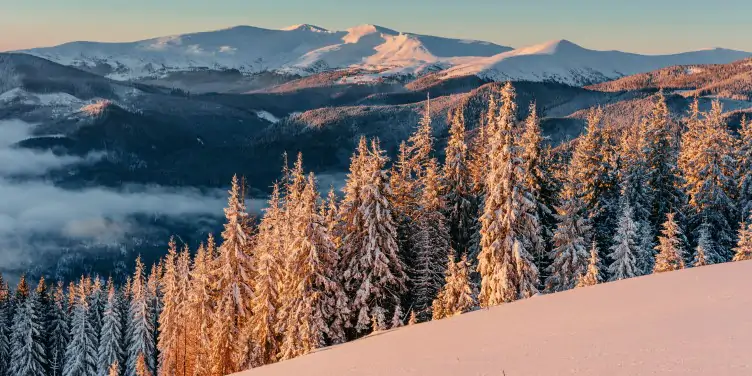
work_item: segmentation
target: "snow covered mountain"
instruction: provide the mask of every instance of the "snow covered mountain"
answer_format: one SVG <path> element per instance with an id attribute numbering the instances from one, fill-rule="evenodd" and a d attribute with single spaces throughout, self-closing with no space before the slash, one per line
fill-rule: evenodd
<path id="1" fill-rule="evenodd" d="M 567 375 L 589 376 L 676 375 L 710 375 L 738 376 L 750 374 L 749 344 L 752 339 L 752 296 L 748 292 L 752 261 L 716 265 L 636 278 L 532 298 L 443 320 L 395 329 L 294 359 L 240 373 L 244 376 L 309 375 L 389 375 L 396 376 L 419 375 L 515 375 L 538 376 Z"/>
<path id="2" fill-rule="evenodd" d="M 477 58 L 435 74 L 435 78 L 444 79 L 474 75 L 484 79 L 496 81 L 517 80 L 540 81 L 553 81 L 578 86 L 611 80 L 628 75 L 650 71 L 674 65 L 701 64 L 722 64 L 752 56 L 747 52 L 717 48 L 669 55 L 642 55 L 617 51 L 599 51 L 586 49 L 566 40 L 558 40 L 537 45 L 521 48 L 484 58 Z"/>
<path id="3" fill-rule="evenodd" d="M 729 63 L 752 55 L 746 52 L 718 48 L 670 55 L 643 55 L 614 51 L 598 51 L 586 49 L 566 40 L 561 40 L 515 49 L 487 42 L 446 38 L 401 32 L 374 25 L 360 25 L 341 31 L 332 31 L 316 26 L 304 24 L 276 30 L 247 26 L 240 26 L 221 30 L 169 36 L 128 43 L 73 42 L 57 46 L 19 51 L 41 57 L 58 63 L 77 67 L 118 80 L 165 78 L 172 72 L 236 70 L 246 75 L 263 71 L 305 76 L 327 71 L 356 68 L 358 73 L 342 79 L 339 83 L 375 82 L 384 77 L 421 77 L 429 82 L 461 77 L 476 76 L 484 80 L 500 81 L 505 80 L 552 81 L 579 86 L 596 83 L 675 65 Z"/>
<path id="4" fill-rule="evenodd" d="M 331 31 L 312 25 L 297 25 L 280 30 L 275 30 L 246 26 L 240 26 L 221 30 L 163 37 L 128 43 L 73 42 L 53 47 L 32 49 L 21 51 L 63 64 L 80 67 L 120 80 L 158 76 L 167 72 L 201 69 L 236 69 L 245 73 L 251 73 L 270 70 L 301 74 L 354 66 L 380 71 L 389 70 L 395 73 L 413 73 L 434 66 L 445 68 L 465 61 L 470 57 L 487 57 L 512 49 L 482 41 L 451 39 L 400 32 L 373 25 L 360 25 L 344 31 Z"/>

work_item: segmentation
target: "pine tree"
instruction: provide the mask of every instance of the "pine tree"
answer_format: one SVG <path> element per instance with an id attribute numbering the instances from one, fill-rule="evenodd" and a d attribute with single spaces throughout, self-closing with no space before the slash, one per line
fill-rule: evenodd
<path id="1" fill-rule="evenodd" d="M 286 359 L 305 354 L 317 348 L 324 346 L 331 335 L 329 324 L 337 313 L 337 303 L 344 294 L 341 284 L 336 280 L 336 269 L 338 262 L 336 250 L 327 226 L 317 207 L 316 201 L 319 196 L 316 186 L 315 179 L 311 173 L 308 178 L 302 193 L 298 198 L 288 201 L 287 210 L 291 212 L 291 249 L 286 262 L 285 285 L 286 296 L 282 297 L 279 316 L 283 337 L 280 347 L 280 359 Z M 294 174 L 302 174 L 302 168 L 296 168 Z M 334 337 L 341 338 L 344 334 L 338 333 Z"/>
<path id="2" fill-rule="evenodd" d="M 598 284 L 603 282 L 602 275 L 601 271 L 602 267 L 599 256 L 597 244 L 593 241 L 591 248 L 589 261 L 588 265 L 587 272 L 580 277 L 577 283 L 577 288 L 591 286 Z"/>
<path id="3" fill-rule="evenodd" d="M 502 91 L 502 105 L 498 116 L 493 123 L 489 124 L 489 166 L 485 181 L 486 193 L 483 214 L 480 219 L 481 250 L 478 256 L 478 272 L 481 277 L 480 293 L 477 299 L 482 307 L 488 307 L 516 300 L 520 295 L 518 269 L 515 260 L 514 250 L 528 245 L 518 222 L 527 214 L 521 206 L 527 197 L 521 196 L 524 191 L 521 164 L 515 140 L 517 106 L 515 102 L 515 93 L 511 83 L 507 83 Z"/>
<path id="4" fill-rule="evenodd" d="M 618 216 L 620 192 L 616 170 L 613 166 L 613 162 L 615 151 L 612 141 L 602 125 L 603 111 L 600 107 L 588 112 L 585 134 L 579 138 L 574 150 L 570 164 L 572 177 L 579 182 L 585 212 L 593 225 L 593 237 L 602 248 L 599 255 L 604 256 L 612 240 Z"/>
<path id="5" fill-rule="evenodd" d="M 684 187 L 689 198 L 690 216 L 690 228 L 694 228 L 693 235 L 699 239 L 700 224 L 704 223 L 709 227 L 708 231 L 715 248 L 715 254 L 709 260 L 714 263 L 730 260 L 732 256 L 731 249 L 735 235 L 730 225 L 736 221 L 736 208 L 733 199 L 736 187 L 734 180 L 735 168 L 733 149 L 734 141 L 724 120 L 722 106 L 719 101 L 714 101 L 710 112 L 703 114 L 705 119 L 699 120 L 697 99 L 695 100 L 687 131 L 683 137 L 679 165 L 685 180 Z"/>
<path id="6" fill-rule="evenodd" d="M 432 319 L 436 320 L 456 315 L 467 312 L 473 309 L 476 305 L 470 279 L 469 270 L 469 266 L 466 255 L 462 256 L 459 262 L 454 261 L 455 255 L 451 254 L 448 259 L 447 268 L 444 286 L 436 298 L 433 302 Z"/>
<path id="7" fill-rule="evenodd" d="M 76 299 L 72 309 L 73 309 L 70 326 L 70 340 L 67 347 L 65 357 L 65 365 L 63 371 L 63 376 L 93 376 L 97 374 L 97 361 L 96 334 L 91 322 L 92 315 L 90 313 L 90 301 L 87 290 L 87 281 L 82 277 L 75 292 Z"/>
<path id="8" fill-rule="evenodd" d="M 737 164 L 736 177 L 738 193 L 739 209 L 740 218 L 747 220 L 752 214 L 752 119 L 748 122 L 745 115 L 741 120 L 739 132 L 740 138 L 736 152 Z"/>
<path id="9" fill-rule="evenodd" d="M 48 331 L 49 341 L 49 357 L 50 373 L 54 376 L 61 375 L 64 365 L 66 348 L 69 341 L 69 327 L 68 306 L 62 282 L 59 281 L 54 291 L 49 318 L 49 327 Z"/>
<path id="10" fill-rule="evenodd" d="M 650 166 L 647 157 L 652 151 L 653 146 L 649 138 L 648 121 L 641 121 L 637 132 L 624 132 L 621 145 L 621 155 L 616 159 L 620 169 L 620 180 L 622 200 L 628 200 L 633 212 L 633 219 L 637 227 L 637 236 L 636 270 L 639 276 L 652 273 L 655 258 L 654 251 L 654 242 L 655 232 L 652 223 L 652 215 L 654 196 L 655 192 L 651 186 L 649 181 L 655 169 Z M 661 212 L 660 217 L 666 214 Z"/>
<path id="11" fill-rule="evenodd" d="M 369 151 L 360 147 L 353 158 L 342 207 L 342 217 L 347 225 L 343 230 L 343 246 L 341 264 L 343 268 L 344 287 L 351 300 L 351 311 L 355 317 L 355 330 L 361 334 L 371 326 L 371 315 L 386 309 L 392 310 L 400 304 L 401 295 L 405 290 L 405 268 L 397 246 L 396 228 L 390 203 L 387 199 L 391 193 L 384 168 L 387 160 L 377 141 L 373 140 Z"/>
<path id="12" fill-rule="evenodd" d="M 696 249 L 694 258 L 692 266 L 695 267 L 699 267 L 704 266 L 709 264 L 708 258 L 707 258 L 705 249 L 708 244 L 708 238 L 706 235 L 705 237 L 701 236 L 698 242 L 698 245 Z"/>
<path id="13" fill-rule="evenodd" d="M 547 291 L 552 292 L 564 291 L 575 287 L 578 280 L 587 272 L 588 260 L 588 254 L 587 245 L 591 238 L 591 227 L 585 209 L 585 205 L 580 195 L 581 189 L 579 182 L 573 178 L 571 172 L 560 195 L 560 205 L 556 208 L 558 224 L 553 237 L 552 263 L 548 268 L 549 275 L 545 283 Z"/>
<path id="14" fill-rule="evenodd" d="M 126 376 L 137 376 L 138 361 L 140 357 L 150 375 L 155 367 L 149 363 L 155 353 L 155 348 L 153 340 L 155 331 L 154 323 L 150 314 L 149 299 L 149 294 L 145 275 L 144 266 L 139 255 L 136 260 L 135 269 L 132 281 L 130 303 L 128 315 L 129 315 L 128 342 Z"/>
<path id="15" fill-rule="evenodd" d="M 520 139 L 520 146 L 522 154 L 522 161 L 524 168 L 524 185 L 528 198 L 527 209 L 531 213 L 527 216 L 535 221 L 528 221 L 528 236 L 531 240 L 530 251 L 535 261 L 536 266 L 539 271 L 545 270 L 550 264 L 548 256 L 552 236 L 555 225 L 555 218 L 552 209 L 556 189 L 556 185 L 548 168 L 543 149 L 543 138 L 535 101 L 529 105 L 529 114 L 525 122 L 525 127 Z"/>
<path id="16" fill-rule="evenodd" d="M 38 295 L 35 292 L 25 296 L 21 303 L 16 306 L 12 327 L 11 346 L 10 375 L 29 376 L 46 375 L 45 370 L 47 366 L 46 351 L 44 343 L 44 329 L 41 308 Z"/>
<path id="17" fill-rule="evenodd" d="M 99 343 L 100 335 L 103 323 L 103 312 L 106 301 L 106 297 L 102 287 L 102 281 L 99 276 L 95 276 L 91 281 L 91 285 L 88 297 L 86 298 L 89 300 L 88 311 L 89 316 L 88 320 L 90 323 L 94 332 L 94 346 L 96 352 L 99 347 Z"/>
<path id="18" fill-rule="evenodd" d="M 402 307 L 398 305 L 395 309 L 392 319 L 390 327 L 392 329 L 396 328 L 401 327 L 404 325 L 403 320 L 403 316 Z"/>
<path id="19" fill-rule="evenodd" d="M 159 318 L 163 309 L 162 302 L 162 293 L 160 285 L 160 280 L 163 274 L 164 267 L 161 260 L 152 265 L 149 275 L 146 282 L 147 319 L 151 322 L 151 326 L 154 330 L 149 338 L 150 348 L 154 349 L 151 355 L 145 359 L 147 365 L 151 367 L 150 372 L 156 375 L 158 371 L 159 359 L 159 351 L 157 347 L 159 335 Z"/>
<path id="20" fill-rule="evenodd" d="M 106 286 L 107 296 L 102 319 L 102 328 L 100 333 L 97 359 L 97 375 L 102 376 L 107 376 L 110 372 L 114 364 L 118 370 L 119 364 L 124 364 L 124 348 L 122 342 L 123 335 L 122 328 L 123 318 L 122 305 L 120 301 L 120 296 L 116 291 L 113 280 L 110 277 Z"/>
<path id="21" fill-rule="evenodd" d="M 178 255 L 175 239 L 171 238 L 168 245 L 168 253 L 163 261 L 164 275 L 161 280 L 161 285 L 163 308 L 159 318 L 159 339 L 157 347 L 159 352 L 159 375 L 188 375 L 187 342 L 187 311 L 188 293 L 189 251 L 187 247 Z"/>
<path id="22" fill-rule="evenodd" d="M 680 222 L 683 217 L 681 213 L 685 206 L 686 198 L 681 189 L 682 183 L 677 166 L 677 162 L 679 151 L 679 140 L 675 133 L 676 124 L 671 121 L 669 111 L 662 90 L 656 97 L 654 106 L 645 123 L 646 127 L 642 133 L 641 153 L 644 159 L 647 170 L 647 186 L 650 190 L 652 203 L 651 214 L 651 227 L 655 232 L 666 219 L 667 213 L 674 213 Z"/>
<path id="23" fill-rule="evenodd" d="M 214 293 L 212 279 L 210 274 L 212 263 L 211 255 L 202 243 L 198 248 L 193 263 L 190 276 L 190 291 L 187 299 L 188 303 L 186 318 L 191 337 L 189 343 L 193 348 L 191 354 L 195 366 L 192 376 L 210 376 L 210 371 L 208 346 L 210 346 L 210 326 L 212 322 Z"/>
<path id="24" fill-rule="evenodd" d="M 0 376 L 10 375 L 11 348 L 11 335 L 12 337 L 11 323 L 12 319 L 11 314 L 12 309 L 11 294 L 7 282 L 4 281 L 0 273 Z"/>
<path id="25" fill-rule="evenodd" d="M 408 325 L 413 325 L 417 323 L 417 318 L 414 311 L 411 311 L 411 313 L 409 317 Z"/>
<path id="26" fill-rule="evenodd" d="M 247 215 L 243 199 L 240 195 L 240 188 L 237 176 L 234 176 L 229 194 L 228 205 L 225 209 L 226 223 L 222 234 L 223 242 L 219 249 L 220 254 L 216 262 L 216 268 L 213 272 L 217 290 L 216 308 L 213 319 L 211 342 L 211 361 L 213 374 L 227 374 L 240 371 L 248 354 L 243 351 L 249 345 L 243 341 L 243 330 L 251 314 L 249 304 L 253 295 L 251 283 L 253 279 L 251 259 L 246 251 L 252 248 Z"/>
<path id="27" fill-rule="evenodd" d="M 654 273 L 657 273 L 682 269 L 685 267 L 684 260 L 684 251 L 682 243 L 682 232 L 677 222 L 676 222 L 674 213 L 668 213 L 666 221 L 663 225 L 662 236 L 658 237 L 659 243 L 655 248 L 658 253 L 656 257 Z"/>
<path id="28" fill-rule="evenodd" d="M 611 252 L 609 256 L 612 262 L 609 266 L 610 277 L 610 281 L 613 281 L 630 278 L 640 275 L 637 269 L 637 257 L 639 253 L 638 244 L 638 229 L 633 217 L 633 212 L 629 203 L 626 199 L 622 205 L 622 211 L 618 222 L 618 226 L 613 241 L 613 246 L 610 247 Z"/>
<path id="29" fill-rule="evenodd" d="M 445 163 L 443 169 L 443 182 L 444 194 L 443 199 L 446 205 L 445 211 L 453 248 L 461 254 L 467 254 L 477 218 L 477 209 L 471 191 L 471 179 L 468 161 L 468 152 L 465 133 L 465 122 L 462 109 L 458 108 L 453 114 L 449 137 L 445 151 Z"/>
<path id="30" fill-rule="evenodd" d="M 444 261 L 451 250 L 449 231 L 445 217 L 441 214 L 445 206 L 440 193 L 439 179 L 435 160 L 430 160 L 426 167 L 426 172 L 421 180 L 422 186 L 418 209 L 416 213 L 415 231 L 411 240 L 413 247 L 414 259 L 412 263 L 412 275 L 410 279 L 411 293 L 415 295 L 414 306 L 419 320 L 424 321 L 431 317 L 431 305 L 443 284 L 445 269 Z"/>
<path id="31" fill-rule="evenodd" d="M 281 271 L 282 239 L 284 230 L 279 185 L 275 183 L 269 203 L 259 226 L 258 242 L 255 251 L 255 278 L 253 288 L 255 292 L 251 305 L 253 313 L 248 326 L 250 332 L 249 337 L 255 341 L 255 347 L 251 362 L 253 366 L 259 366 L 276 362 L 279 349 L 279 336 L 277 332 L 277 314 L 279 306 L 278 284 L 282 282 Z"/>
<path id="32" fill-rule="evenodd" d="M 739 261 L 752 260 L 752 224 L 748 224 L 743 222 L 740 227 L 738 231 L 738 239 L 736 247 L 734 248 L 735 254 L 732 261 Z"/>

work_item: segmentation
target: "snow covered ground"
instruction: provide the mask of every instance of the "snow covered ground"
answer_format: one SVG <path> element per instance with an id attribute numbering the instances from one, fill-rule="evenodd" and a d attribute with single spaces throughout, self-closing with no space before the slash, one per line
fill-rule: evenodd
<path id="1" fill-rule="evenodd" d="M 752 261 L 711 266 L 637 278 L 533 298 L 444 320 L 417 325 L 377 334 L 355 342 L 321 350 L 310 355 L 241 373 L 248 376 L 315 375 L 486 375 L 531 376 L 577 375 L 588 376 L 680 375 L 727 376 L 752 374 Z"/>

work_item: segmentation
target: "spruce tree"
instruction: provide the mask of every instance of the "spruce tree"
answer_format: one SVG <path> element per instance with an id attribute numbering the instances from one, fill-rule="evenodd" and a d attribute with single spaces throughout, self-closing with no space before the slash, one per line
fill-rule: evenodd
<path id="1" fill-rule="evenodd" d="M 468 150 L 466 140 L 466 130 L 463 109 L 459 108 L 454 111 L 445 152 L 445 162 L 443 168 L 443 186 L 444 192 L 443 199 L 446 205 L 445 211 L 453 248 L 461 255 L 467 254 L 477 219 L 478 209 L 472 196 L 471 178 L 468 160 Z"/>
<path id="2" fill-rule="evenodd" d="M 72 308 L 72 314 L 70 326 L 70 340 L 66 349 L 65 364 L 63 371 L 63 376 L 95 376 L 97 373 L 97 360 L 96 335 L 91 320 L 89 295 L 87 292 L 87 284 L 86 279 L 82 278 L 75 292 L 76 299 Z"/>
<path id="3" fill-rule="evenodd" d="M 209 376 L 211 367 L 209 363 L 210 327 L 212 322 L 214 293 L 213 288 L 213 282 L 211 274 L 212 258 L 203 243 L 199 246 L 194 258 L 190 278 L 190 291 L 188 297 L 188 304 L 186 321 L 190 330 L 190 345 L 194 347 L 191 355 L 195 364 L 193 376 Z"/>
<path id="4" fill-rule="evenodd" d="M 342 266 L 345 290 L 351 300 L 350 311 L 354 314 L 356 332 L 362 333 L 371 327 L 371 316 L 379 313 L 383 314 L 384 308 L 392 311 L 401 303 L 401 296 L 405 290 L 405 265 L 400 257 L 397 242 L 396 229 L 391 204 L 387 198 L 391 195 L 384 167 L 387 160 L 377 141 L 373 139 L 370 151 L 360 147 L 353 158 L 342 207 L 343 219 L 347 224 L 343 232 Z"/>
<path id="5" fill-rule="evenodd" d="M 720 258 L 718 254 L 717 246 L 714 242 L 710 234 L 710 226 L 705 222 L 703 222 L 699 229 L 698 234 L 697 246 L 693 261 L 693 266 L 703 266 L 717 263 Z"/>
<path id="6" fill-rule="evenodd" d="M 663 225 L 662 234 L 658 239 L 659 243 L 655 248 L 658 253 L 656 257 L 654 272 L 657 273 L 682 269 L 685 267 L 684 260 L 684 250 L 682 242 L 682 232 L 677 222 L 676 222 L 674 213 L 668 213 L 666 221 Z"/>
<path id="7" fill-rule="evenodd" d="M 614 146 L 602 123 L 604 111 L 600 108 L 595 108 L 588 113 L 585 134 L 578 138 L 570 163 L 572 177 L 579 182 L 585 211 L 593 226 L 593 234 L 597 243 L 601 248 L 601 256 L 605 256 L 607 249 L 612 240 L 618 216 L 619 206 L 619 189 L 618 178 L 613 162 Z"/>
<path id="8" fill-rule="evenodd" d="M 709 264 L 708 257 L 707 259 L 705 248 L 707 244 L 707 237 L 701 237 L 698 242 L 698 245 L 695 251 L 692 267 L 699 267 L 704 266 Z"/>
<path id="9" fill-rule="evenodd" d="M 137 363 L 140 356 L 151 374 L 154 367 L 149 362 L 154 356 L 156 350 L 153 339 L 155 332 L 155 327 L 150 314 L 149 299 L 149 295 L 145 273 L 144 266 L 139 255 L 136 260 L 134 273 L 131 286 L 129 311 L 128 312 L 129 318 L 127 359 L 126 376 L 137 376 Z"/>
<path id="10" fill-rule="evenodd" d="M 91 282 L 91 285 L 88 297 L 89 303 L 88 307 L 89 321 L 95 334 L 94 339 L 94 346 L 95 350 L 98 350 L 101 330 L 103 323 L 103 313 L 106 300 L 106 294 L 103 290 L 101 277 L 95 276 Z"/>
<path id="11" fill-rule="evenodd" d="M 532 102 L 529 107 L 529 114 L 525 122 L 524 131 L 520 138 L 520 144 L 524 169 L 524 179 L 526 190 L 530 198 L 530 206 L 534 205 L 535 211 L 536 226 L 531 227 L 533 241 L 531 245 L 531 252 L 535 260 L 536 265 L 539 271 L 543 271 L 551 264 L 548 255 L 552 236 L 556 221 L 552 209 L 557 185 L 548 169 L 548 163 L 543 146 L 543 138 L 540 126 L 540 120 L 535 102 Z"/>
<path id="12" fill-rule="evenodd" d="M 344 294 L 341 284 L 336 280 L 337 253 L 326 223 L 317 206 L 318 193 L 315 180 L 311 173 L 306 181 L 301 195 L 288 202 L 287 210 L 291 212 L 291 245 L 286 264 L 285 283 L 286 296 L 282 297 L 279 315 L 283 337 L 280 347 L 280 359 L 286 359 L 305 354 L 326 344 L 331 333 L 329 324 L 337 313 L 337 303 Z M 302 177 L 302 168 L 296 167 L 293 173 Z M 335 337 L 339 338 L 344 335 L 338 332 Z"/>
<path id="13" fill-rule="evenodd" d="M 479 300 L 480 306 L 487 307 L 534 295 L 537 291 L 538 271 L 533 262 L 531 250 L 543 248 L 540 223 L 537 212 L 539 208 L 536 201 L 536 189 L 527 185 L 522 149 L 519 145 L 518 137 L 519 131 L 516 119 L 517 109 L 515 101 L 516 95 L 511 83 L 507 83 L 502 90 L 502 103 L 498 116 L 493 123 L 488 125 L 489 165 L 485 183 L 486 190 L 483 214 L 480 219 L 481 225 L 481 250 L 478 256 L 478 271 L 481 277 Z"/>
<path id="14" fill-rule="evenodd" d="M 254 252 L 255 258 L 255 278 L 253 287 L 255 292 L 251 304 L 253 315 L 250 319 L 248 327 L 250 331 L 249 337 L 256 343 L 251 362 L 253 366 L 259 366 L 276 362 L 279 349 L 279 335 L 277 331 L 277 315 L 279 308 L 279 285 L 282 280 L 282 239 L 284 235 L 283 218 L 279 185 L 275 184 L 270 198 L 268 207 L 264 210 L 264 215 L 259 226 L 258 242 Z"/>
<path id="15" fill-rule="evenodd" d="M 710 112 L 703 114 L 705 119 L 699 120 L 697 99 L 695 101 L 687 130 L 683 137 L 679 164 L 685 181 L 684 186 L 689 198 L 690 218 L 689 222 L 695 239 L 699 239 L 700 224 L 705 223 L 709 228 L 709 234 L 716 250 L 710 261 L 714 263 L 729 261 L 732 257 L 732 245 L 735 237 L 730 223 L 736 223 L 736 207 L 733 199 L 736 188 L 734 177 L 735 173 L 734 142 L 724 119 L 722 106 L 719 101 L 714 101 Z"/>
<path id="16" fill-rule="evenodd" d="M 752 224 L 748 224 L 743 222 L 740 227 L 738 231 L 738 238 L 736 247 L 733 249 L 735 254 L 732 261 L 739 261 L 752 260 Z"/>
<path id="17" fill-rule="evenodd" d="M 613 243 L 609 257 L 612 261 L 609 267 L 610 281 L 613 281 L 630 278 L 640 275 L 637 269 L 637 257 L 639 252 L 638 243 L 638 229 L 633 217 L 633 212 L 629 203 L 626 199 L 622 205 L 622 209 Z"/>
<path id="18" fill-rule="evenodd" d="M 102 327 L 99 339 L 99 345 L 97 353 L 97 376 L 107 376 L 113 364 L 124 364 L 124 348 L 122 343 L 123 333 L 122 329 L 123 318 L 122 305 L 120 300 L 120 296 L 116 291 L 113 280 L 111 278 L 107 280 L 106 290 L 107 296 L 104 308 L 102 320 Z"/>
<path id="19" fill-rule="evenodd" d="M 50 373 L 54 376 L 58 376 L 62 374 L 65 358 L 66 349 L 70 338 L 69 333 L 69 317 L 68 312 L 69 310 L 62 282 L 58 281 L 53 294 L 52 303 L 49 318 L 49 329 L 48 333 L 49 339 L 49 357 Z"/>
<path id="20" fill-rule="evenodd" d="M 11 342 L 10 374 L 22 376 L 41 376 L 46 374 L 47 362 L 45 345 L 44 340 L 44 322 L 38 295 L 35 293 L 29 293 L 16 307 L 13 319 Z"/>
<path id="21" fill-rule="evenodd" d="M 649 180 L 654 169 L 650 167 L 647 158 L 653 146 L 648 138 L 648 121 L 642 121 L 639 126 L 637 132 L 624 132 L 621 147 L 621 155 L 617 158 L 620 169 L 620 180 L 622 200 L 628 200 L 633 212 L 633 219 L 637 227 L 637 235 L 636 272 L 640 275 L 652 274 L 654 262 L 654 241 L 655 233 L 651 218 L 655 191 L 650 187 Z"/>
<path id="22" fill-rule="evenodd" d="M 163 308 L 159 316 L 159 339 L 157 347 L 159 352 L 159 375 L 186 375 L 193 369 L 188 369 L 189 363 L 187 355 L 187 350 L 188 323 L 187 312 L 189 277 L 189 251 L 186 244 L 183 251 L 178 254 L 176 242 L 171 238 L 168 245 L 168 253 L 163 261 L 164 275 L 161 280 L 161 285 Z"/>
<path id="23" fill-rule="evenodd" d="M 213 272 L 217 294 L 216 308 L 213 318 L 210 352 L 211 351 L 212 374 L 227 374 L 239 371 L 247 360 L 248 354 L 243 351 L 249 345 L 243 342 L 244 326 L 251 315 L 250 304 L 253 294 L 251 283 L 254 277 L 252 273 L 252 261 L 247 251 L 252 248 L 250 230 L 248 226 L 248 216 L 241 193 L 238 178 L 234 175 L 229 193 L 228 205 L 225 209 L 226 221 L 222 235 L 223 242 L 219 249 L 220 254 L 215 263 L 216 268 Z"/>
<path id="24" fill-rule="evenodd" d="M 3 279 L 0 273 L 0 376 L 10 375 L 11 347 L 11 340 L 12 332 L 11 327 L 12 320 L 11 313 L 12 309 L 11 302 L 11 293 L 7 283 Z"/>
<path id="25" fill-rule="evenodd" d="M 473 309 L 476 305 L 473 291 L 470 279 L 469 266 L 466 255 L 463 255 L 458 263 L 454 261 L 454 255 L 450 254 L 448 258 L 447 269 L 445 276 L 444 286 L 433 303 L 432 315 L 432 319 L 436 320 L 467 312 Z"/>
<path id="26" fill-rule="evenodd" d="M 162 300 L 162 293 L 160 284 L 160 280 L 163 274 L 164 267 L 161 260 L 152 265 L 146 284 L 147 317 L 154 329 L 149 338 L 150 348 L 154 349 L 150 357 L 144 358 L 150 368 L 150 372 L 155 375 L 158 373 L 159 352 L 158 348 L 159 328 L 159 317 L 163 309 Z"/>
<path id="27" fill-rule="evenodd" d="M 740 218 L 744 220 L 748 219 L 752 213 L 752 119 L 748 122 L 745 115 L 741 120 L 739 132 L 740 138 L 736 152 L 737 164 L 736 177 L 738 193 L 739 211 Z"/>
<path id="28" fill-rule="evenodd" d="M 412 274 L 410 281 L 410 289 L 414 297 L 414 308 L 420 321 L 425 321 L 431 317 L 431 305 L 443 284 L 445 269 L 445 260 L 451 249 L 449 231 L 446 219 L 442 214 L 445 204 L 440 194 L 440 183 L 435 160 L 430 160 L 426 167 L 426 172 L 421 181 L 421 195 L 415 221 L 415 231 L 411 239 L 411 243 L 413 247 Z"/>
<path id="29" fill-rule="evenodd" d="M 588 264 L 587 272 L 580 277 L 578 281 L 576 286 L 577 288 L 591 286 L 598 284 L 603 282 L 602 275 L 601 271 L 602 267 L 599 256 L 597 244 L 593 241 L 590 252 L 590 256 Z"/>
<path id="30" fill-rule="evenodd" d="M 585 204 L 580 195 L 582 191 L 580 184 L 570 173 L 562 191 L 560 195 L 560 205 L 556 208 L 558 224 L 553 236 L 553 248 L 551 256 L 552 262 L 548 270 L 549 275 L 546 280 L 545 286 L 548 292 L 557 292 L 567 290 L 575 287 L 578 280 L 586 273 L 589 261 L 587 246 L 592 236 L 590 223 L 585 210 Z"/>

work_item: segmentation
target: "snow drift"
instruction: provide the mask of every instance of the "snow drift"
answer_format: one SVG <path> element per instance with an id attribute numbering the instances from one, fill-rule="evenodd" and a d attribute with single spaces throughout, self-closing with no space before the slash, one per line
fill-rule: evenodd
<path id="1" fill-rule="evenodd" d="M 307 356 L 240 373 L 247 376 L 264 375 L 503 375 L 512 376 L 593 375 L 725 375 L 752 375 L 752 357 L 749 352 L 752 341 L 752 295 L 748 292 L 752 279 L 752 262 L 736 262 L 648 276 L 532 298 L 447 319 L 375 334 L 359 341 L 321 350 Z"/>

